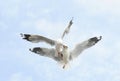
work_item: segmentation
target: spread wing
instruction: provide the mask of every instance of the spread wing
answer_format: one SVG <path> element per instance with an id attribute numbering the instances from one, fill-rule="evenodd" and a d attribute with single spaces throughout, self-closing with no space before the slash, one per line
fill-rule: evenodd
<path id="1" fill-rule="evenodd" d="M 32 51 L 30 52 L 34 52 L 34 53 L 39 55 L 42 56 L 51 58 L 57 61 L 58 61 L 62 60 L 58 57 L 55 57 L 55 49 L 51 48 L 46 48 L 36 47 L 28 50 Z"/>
<path id="2" fill-rule="evenodd" d="M 103 38 L 102 37 L 101 35 L 98 39 L 98 37 L 94 37 L 82 42 L 83 43 L 78 43 L 70 53 L 70 59 L 73 59 L 79 56 L 82 51 L 93 46 L 99 41 Z"/>
<path id="3" fill-rule="evenodd" d="M 43 36 L 37 35 L 25 34 L 21 34 L 21 37 L 24 37 L 22 38 L 30 42 L 34 43 L 45 42 L 51 45 L 55 45 L 55 43 L 56 41 Z"/>
<path id="4" fill-rule="evenodd" d="M 64 31 L 61 38 L 63 39 L 66 33 L 67 34 L 68 34 L 70 30 L 70 28 L 73 23 L 72 20 L 73 22 L 73 17 L 71 21 L 70 21 L 68 26 L 67 27 Z"/>

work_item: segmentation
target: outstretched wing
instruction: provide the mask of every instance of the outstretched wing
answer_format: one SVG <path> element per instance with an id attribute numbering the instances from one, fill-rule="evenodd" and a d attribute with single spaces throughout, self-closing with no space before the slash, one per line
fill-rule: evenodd
<path id="1" fill-rule="evenodd" d="M 30 51 L 35 53 L 41 56 L 43 56 L 51 58 L 57 61 L 61 60 L 60 59 L 59 57 L 55 57 L 55 49 L 51 48 L 52 49 L 46 48 L 36 47 L 32 49 L 29 49 Z"/>
<path id="2" fill-rule="evenodd" d="M 98 37 L 94 37 L 87 40 L 83 42 L 76 45 L 74 49 L 70 52 L 70 59 L 73 59 L 79 56 L 82 51 L 88 48 L 93 46 L 99 41 L 102 39 L 102 36 Z"/>
<path id="3" fill-rule="evenodd" d="M 73 23 L 73 21 L 72 23 L 73 17 L 72 20 L 71 20 L 70 20 L 69 24 L 65 30 L 64 31 L 61 38 L 63 39 L 66 33 L 67 34 L 68 34 L 71 26 Z"/>
<path id="4" fill-rule="evenodd" d="M 22 38 L 33 43 L 44 42 L 45 42 L 51 45 L 55 45 L 55 40 L 50 39 L 46 37 L 38 35 L 25 34 L 21 34 L 21 37 L 24 37 Z"/>

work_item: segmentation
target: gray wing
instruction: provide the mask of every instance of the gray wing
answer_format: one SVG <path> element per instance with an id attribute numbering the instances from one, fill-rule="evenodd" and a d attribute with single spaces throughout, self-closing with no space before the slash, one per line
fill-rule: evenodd
<path id="1" fill-rule="evenodd" d="M 93 46 L 99 41 L 102 39 L 102 36 L 98 37 L 95 37 L 87 39 L 89 40 L 83 41 L 83 42 L 76 45 L 74 49 L 70 52 L 70 59 L 73 59 L 79 56 L 82 51 Z"/>
<path id="2" fill-rule="evenodd" d="M 71 21 L 70 21 L 68 26 L 67 27 L 64 31 L 61 38 L 63 39 L 66 33 L 67 34 L 68 34 L 71 26 L 73 24 L 72 20 L 73 22 L 73 17 Z"/>
<path id="3" fill-rule="evenodd" d="M 34 52 L 34 53 L 39 55 L 42 56 L 51 58 L 57 61 L 58 61 L 62 60 L 58 57 L 55 57 L 55 49 L 53 48 L 49 49 L 51 48 L 46 48 L 36 47 L 32 49 L 28 49 L 32 52 Z"/>
<path id="4" fill-rule="evenodd" d="M 25 34 L 21 34 L 21 37 L 24 37 L 22 38 L 30 42 L 34 43 L 45 42 L 51 45 L 55 45 L 55 43 L 56 41 L 43 36 L 37 35 Z"/>

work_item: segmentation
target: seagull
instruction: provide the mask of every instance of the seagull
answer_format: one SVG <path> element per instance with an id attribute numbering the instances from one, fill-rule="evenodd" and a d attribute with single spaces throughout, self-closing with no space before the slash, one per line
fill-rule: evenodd
<path id="1" fill-rule="evenodd" d="M 23 39 L 28 41 L 34 43 L 44 42 L 52 46 L 55 46 L 55 48 L 49 48 L 39 47 L 35 47 L 31 49 L 29 49 L 30 51 L 35 53 L 41 56 L 43 56 L 48 57 L 53 59 L 59 63 L 61 63 L 63 68 L 63 69 L 68 65 L 70 61 L 79 56 L 82 52 L 84 50 L 95 45 L 96 43 L 102 39 L 102 36 L 97 37 L 93 37 L 86 40 L 81 43 L 76 44 L 74 48 L 71 50 L 70 49 L 63 41 L 64 36 L 69 33 L 71 25 L 73 24 L 73 18 L 72 18 L 69 23 L 67 27 L 65 29 L 60 39 L 54 40 L 47 37 L 41 36 L 41 35 L 25 34 L 22 33 L 20 34 Z"/>
<path id="2" fill-rule="evenodd" d="M 102 39 L 102 36 L 97 37 L 93 37 L 86 40 L 75 45 L 75 46 L 71 51 L 70 49 L 66 44 L 62 44 L 64 43 L 62 42 L 59 43 L 58 41 L 51 39 L 48 38 L 43 36 L 38 35 L 22 34 L 21 34 L 25 40 L 35 43 L 41 42 L 45 42 L 53 46 L 54 45 L 56 45 L 56 43 L 60 44 L 62 46 L 62 50 L 61 53 L 56 56 L 56 48 L 49 48 L 39 47 L 35 47 L 31 49 L 29 49 L 30 51 L 41 56 L 47 57 L 51 58 L 59 63 L 62 63 L 63 69 L 65 68 L 67 64 L 70 64 L 68 63 L 77 57 L 85 50 L 88 48 L 92 47 L 93 46 Z"/>

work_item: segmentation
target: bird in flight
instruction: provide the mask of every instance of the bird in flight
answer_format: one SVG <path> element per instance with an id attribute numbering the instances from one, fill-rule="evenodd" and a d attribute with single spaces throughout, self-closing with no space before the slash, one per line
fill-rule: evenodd
<path id="1" fill-rule="evenodd" d="M 44 42 L 52 46 L 55 46 L 55 48 L 51 48 L 39 47 L 35 47 L 31 49 L 29 49 L 30 51 L 35 53 L 41 56 L 43 56 L 48 57 L 53 59 L 59 63 L 61 63 L 63 68 L 64 69 L 70 61 L 79 56 L 82 52 L 88 48 L 92 47 L 93 46 L 102 39 L 102 36 L 97 37 L 93 37 L 86 40 L 75 45 L 73 49 L 71 51 L 70 48 L 69 49 L 68 45 L 66 45 L 63 41 L 63 39 L 66 33 L 67 35 L 69 31 L 71 26 L 73 23 L 72 21 L 73 19 L 69 22 L 69 24 L 65 30 L 64 31 L 60 39 L 56 40 L 46 37 L 39 35 L 27 34 L 23 34 L 21 33 L 22 38 L 30 42 L 35 43 Z"/>

